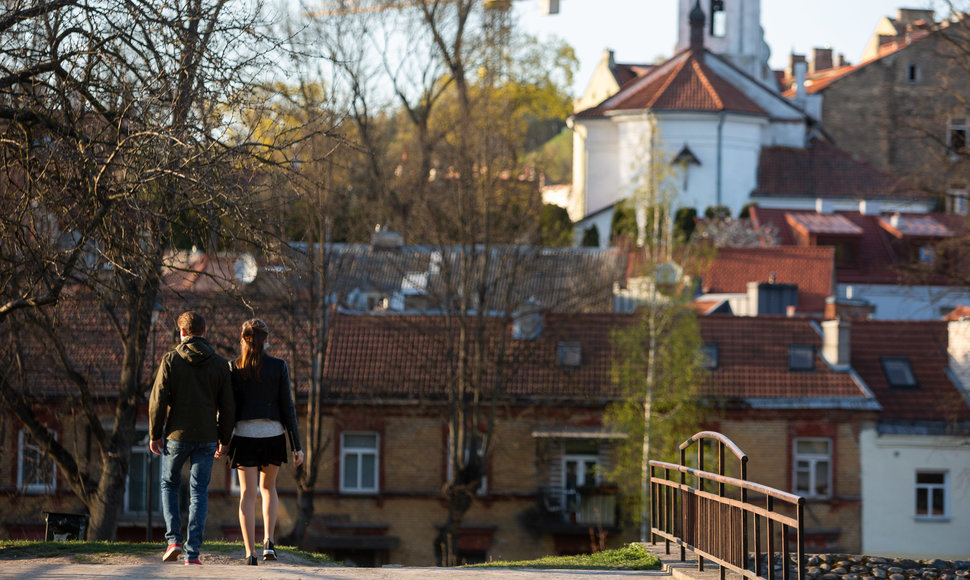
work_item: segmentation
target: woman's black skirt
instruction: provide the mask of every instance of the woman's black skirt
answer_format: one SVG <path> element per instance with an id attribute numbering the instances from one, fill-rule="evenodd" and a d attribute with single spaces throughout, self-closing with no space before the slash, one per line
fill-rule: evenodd
<path id="1" fill-rule="evenodd" d="M 241 437 L 235 434 L 231 439 L 229 453 L 230 464 L 232 468 L 245 467 L 261 467 L 267 465 L 274 465 L 278 466 L 286 462 L 287 448 L 286 438 L 283 434 L 274 437 L 260 438 Z"/>

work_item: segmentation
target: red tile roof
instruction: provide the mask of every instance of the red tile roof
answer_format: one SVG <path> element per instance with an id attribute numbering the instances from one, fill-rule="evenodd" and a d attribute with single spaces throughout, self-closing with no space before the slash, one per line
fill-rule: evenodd
<path id="1" fill-rule="evenodd" d="M 764 248 L 719 248 L 716 257 L 702 279 L 704 293 L 746 293 L 748 282 L 768 282 L 772 280 L 777 283 L 798 285 L 798 299 L 797 310 L 803 312 L 820 313 L 824 312 L 826 298 L 831 295 L 834 284 L 834 249 L 830 247 L 809 247 L 776 246 Z"/>
<path id="2" fill-rule="evenodd" d="M 947 314 L 944 318 L 945 321 L 950 321 L 961 320 L 965 319 L 970 318 L 970 306 L 966 305 L 958 305 L 954 310 Z"/>
<path id="3" fill-rule="evenodd" d="M 441 398 L 447 385 L 454 383 L 445 318 L 441 317 L 373 316 L 338 315 L 334 320 L 325 367 L 326 386 L 334 397 L 366 397 Z M 868 400 L 849 373 L 832 371 L 817 355 L 813 372 L 793 372 L 788 369 L 789 344 L 811 344 L 818 352 L 822 340 L 809 319 L 774 317 L 728 317 L 716 315 L 699 319 L 703 341 L 719 343 L 719 366 L 702 386 L 702 395 L 719 399 L 783 399 L 794 407 L 815 405 L 806 400 L 833 399 L 845 406 L 864 406 Z M 634 322 L 634 315 L 603 314 L 599 315 L 548 315 L 540 339 L 511 341 L 512 373 L 506 380 L 505 395 L 511 398 L 558 398 L 603 401 L 617 395 L 610 378 L 613 353 L 610 337 L 613 330 Z M 556 363 L 556 347 L 562 341 L 579 344 L 582 364 L 577 368 L 564 368 Z M 501 320 L 489 320 L 491 341 L 510 340 L 508 330 L 502 330 Z"/>
<path id="4" fill-rule="evenodd" d="M 710 372 L 710 378 L 704 389 L 705 394 L 716 398 L 733 399 L 839 399 L 847 406 L 865 406 L 870 400 L 865 392 L 853 379 L 850 373 L 833 371 L 821 358 L 822 337 L 810 319 L 771 316 L 743 317 L 713 315 L 699 319 L 702 338 L 705 343 L 716 343 L 718 347 L 718 368 Z M 810 371 L 789 371 L 789 349 L 792 344 L 811 345 L 816 351 L 814 369 Z"/>
<path id="5" fill-rule="evenodd" d="M 806 76 L 805 90 L 809 94 L 814 94 L 823 91 L 832 84 L 844 78 L 852 73 L 895 53 L 928 36 L 933 32 L 927 30 L 917 30 L 905 35 L 898 40 L 886 43 L 881 45 L 877 56 L 857 65 L 850 65 L 828 69 Z M 786 98 L 794 98 L 797 89 L 792 86 L 782 93 Z M 794 80 L 789 77 L 786 81 L 792 82 Z"/>
<path id="6" fill-rule="evenodd" d="M 909 245 L 897 243 L 897 239 L 883 224 L 884 216 L 864 214 L 857 211 L 838 211 L 831 214 L 819 214 L 813 211 L 800 211 L 754 207 L 750 214 L 755 227 L 773 226 L 777 233 L 778 243 L 783 246 L 803 246 L 807 243 L 830 247 L 833 241 L 824 239 L 825 235 L 831 235 L 844 240 L 850 230 L 845 228 L 844 223 L 848 222 L 858 230 L 859 234 L 851 234 L 857 241 L 853 263 L 836 265 L 836 283 L 859 283 L 892 284 L 912 283 L 914 271 L 910 268 L 903 268 L 908 264 L 912 266 Z M 934 233 L 939 236 L 906 236 L 917 242 L 928 239 L 959 239 L 970 234 L 970 228 L 961 216 L 934 213 L 930 214 L 902 214 L 899 223 L 905 223 L 911 219 L 915 225 L 909 232 L 924 234 Z M 921 272 L 922 278 L 920 282 L 926 284 L 954 284 L 955 280 L 938 272 Z M 798 224 L 816 224 L 820 222 L 844 224 L 838 233 L 832 233 L 828 228 L 820 226 L 810 231 L 807 227 L 799 231 Z M 967 264 L 954 258 L 950 267 L 957 269 L 966 268 Z M 824 237 L 813 241 L 806 233 Z M 954 234 L 954 236 L 942 236 L 944 231 Z"/>
<path id="7" fill-rule="evenodd" d="M 851 364 L 876 396 L 883 408 L 880 419 L 894 421 L 970 421 L 970 409 L 946 373 L 949 362 L 947 348 L 948 338 L 946 321 L 860 321 L 851 322 L 850 336 Z M 904 357 L 908 360 L 918 386 L 914 388 L 891 387 L 882 366 L 882 356 Z"/>
<path id="8" fill-rule="evenodd" d="M 654 66 L 649 64 L 639 64 L 615 63 L 614 67 L 611 71 L 617 83 L 620 87 L 632 80 L 643 76 L 649 72 Z"/>
<path id="9" fill-rule="evenodd" d="M 457 343 L 457 330 L 448 328 L 448 319 L 441 316 L 355 315 L 338 315 L 333 319 L 324 371 L 328 391 L 337 397 L 368 397 L 385 396 L 440 399 L 455 382 L 454 348 Z M 535 340 L 513 339 L 503 320 L 495 318 L 486 319 L 489 356 L 496 357 L 504 353 L 512 362 L 504 366 L 512 372 L 504 381 L 503 394 L 509 397 L 533 397 L 602 400 L 616 395 L 611 379 L 612 352 L 610 336 L 613 329 L 634 322 L 633 315 L 613 314 L 558 315 L 546 314 L 541 335 Z M 581 365 L 574 368 L 557 364 L 557 349 L 562 341 L 579 345 Z M 488 382 L 499 380 L 499 361 L 491 357 Z M 508 349 L 500 347 L 503 340 Z"/>
<path id="10" fill-rule="evenodd" d="M 760 156 L 757 177 L 757 188 L 752 194 L 752 198 L 763 197 L 787 197 L 873 199 L 924 199 L 929 195 L 912 187 L 904 181 L 880 171 L 870 164 L 826 142 L 814 139 L 805 148 L 783 147 L 762 147 Z"/>
<path id="11" fill-rule="evenodd" d="M 641 77 L 622 86 L 619 92 L 597 106 L 578 113 L 576 117 L 597 117 L 609 112 L 627 110 L 679 110 L 702 111 L 728 111 L 764 115 L 765 111 L 730 83 L 713 72 L 703 61 L 704 52 L 696 53 L 688 48 L 660 65 L 654 67 Z"/>

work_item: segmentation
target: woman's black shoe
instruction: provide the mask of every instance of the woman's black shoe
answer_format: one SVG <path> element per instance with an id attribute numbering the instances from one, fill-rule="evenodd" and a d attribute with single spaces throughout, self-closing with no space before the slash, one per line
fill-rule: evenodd
<path id="1" fill-rule="evenodd" d="M 249 555 L 247 559 L 247 565 L 253 566 L 257 566 L 259 564 L 255 555 Z"/>
<path id="2" fill-rule="evenodd" d="M 268 561 L 271 560 L 276 560 L 277 558 L 274 545 L 272 541 L 265 541 L 264 544 L 263 555 L 263 559 Z"/>

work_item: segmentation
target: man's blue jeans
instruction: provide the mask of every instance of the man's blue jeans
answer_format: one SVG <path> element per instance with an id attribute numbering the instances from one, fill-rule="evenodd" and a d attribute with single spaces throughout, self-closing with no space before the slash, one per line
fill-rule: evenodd
<path id="1" fill-rule="evenodd" d="M 161 501 L 168 543 L 182 543 L 187 558 L 197 558 L 200 552 L 207 514 L 207 494 L 217 443 L 203 443 L 166 440 L 162 454 L 161 479 Z M 187 533 L 187 541 L 183 542 L 180 506 L 179 500 L 182 468 L 187 459 L 190 463 L 190 498 Z"/>

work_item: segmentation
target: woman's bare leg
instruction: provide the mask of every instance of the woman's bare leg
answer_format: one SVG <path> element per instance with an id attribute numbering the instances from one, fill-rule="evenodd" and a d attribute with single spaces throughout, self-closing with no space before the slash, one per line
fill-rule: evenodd
<path id="1" fill-rule="evenodd" d="M 255 467 L 241 467 L 237 467 L 240 490 L 239 513 L 239 520 L 246 551 L 246 557 L 255 556 L 255 505 L 259 475 L 259 469 Z"/>
<path id="2" fill-rule="evenodd" d="M 267 465 L 262 467 L 259 484 L 262 504 L 264 531 L 264 542 L 269 541 L 275 542 L 275 530 L 278 512 L 278 497 L 276 483 L 277 478 L 280 467 L 275 465 Z"/>

